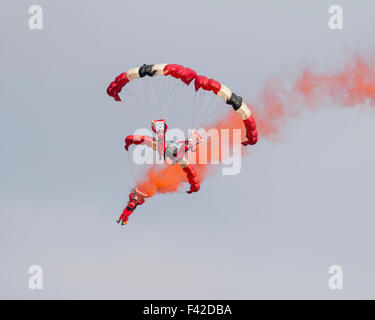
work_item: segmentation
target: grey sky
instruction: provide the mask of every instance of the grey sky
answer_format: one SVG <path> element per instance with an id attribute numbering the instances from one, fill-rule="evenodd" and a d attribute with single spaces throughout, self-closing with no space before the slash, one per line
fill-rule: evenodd
<path id="1" fill-rule="evenodd" d="M 127 299 L 144 298 L 226 298 L 374 298 L 374 209 L 375 111 L 370 109 L 352 109 L 328 108 L 318 113 L 304 112 L 285 127 L 279 143 L 260 142 L 242 162 L 242 173 L 237 176 L 212 175 L 202 185 L 201 191 L 190 196 L 183 194 L 157 195 L 136 211 L 125 229 L 113 222 L 121 212 L 133 183 L 127 156 L 123 148 L 123 138 L 145 124 L 143 118 L 111 100 L 105 89 L 117 74 L 144 63 L 181 63 L 221 81 L 250 101 L 254 99 L 268 77 L 280 73 L 293 75 L 304 63 L 311 63 L 321 70 L 336 70 L 354 51 L 372 54 L 375 3 L 371 1 L 230 1 L 37 1 L 44 8 L 44 31 L 31 31 L 28 27 L 28 8 L 34 1 L 7 1 L 2 3 L 0 23 L 0 109 L 0 298 L 40 299 L 45 298 L 123 298 Z M 328 267 L 333 264 L 343 265 L 344 273 L 344 290 L 331 292 L 328 287 Z M 333 31 L 327 27 L 329 4 L 341 4 L 344 10 L 344 30 Z M 40 264 L 44 271 L 44 289 L 33 291 L 27 287 L 29 265 Z"/>

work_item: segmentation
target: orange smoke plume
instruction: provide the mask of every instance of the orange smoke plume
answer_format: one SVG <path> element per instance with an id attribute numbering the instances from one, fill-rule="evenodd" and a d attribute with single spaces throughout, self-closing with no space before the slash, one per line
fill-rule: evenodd
<path id="1" fill-rule="evenodd" d="M 231 111 L 229 114 L 213 123 L 205 128 L 206 131 L 213 129 L 217 130 L 219 141 L 219 143 L 212 143 L 211 139 L 206 139 L 198 146 L 196 154 L 196 164 L 193 165 L 200 181 L 203 181 L 206 176 L 214 166 L 211 162 L 215 160 L 220 163 L 223 159 L 221 148 L 221 144 L 222 134 L 221 129 L 229 129 L 229 143 L 228 148 L 233 147 L 233 129 L 240 129 L 244 141 L 245 133 L 243 122 L 239 115 Z M 182 185 L 188 182 L 186 175 L 178 164 L 161 166 L 159 165 L 153 165 L 146 173 L 146 177 L 144 180 L 137 182 L 137 189 L 147 193 L 149 197 L 153 196 L 156 193 L 166 193 L 179 191 Z M 206 156 L 201 158 L 200 154 L 205 154 Z M 199 160 L 204 158 L 204 162 Z"/>
<path id="2" fill-rule="evenodd" d="M 368 62 L 360 55 L 356 55 L 347 62 L 342 70 L 332 73 L 314 73 L 310 67 L 305 68 L 294 83 L 288 84 L 286 79 L 274 78 L 269 80 L 259 96 L 256 111 L 256 119 L 259 131 L 260 138 L 277 139 L 281 128 L 287 122 L 288 118 L 292 118 L 296 116 L 302 108 L 313 110 L 319 110 L 329 105 L 333 105 L 345 107 L 350 107 L 363 106 L 367 104 L 375 107 L 375 64 Z"/>
<path id="3" fill-rule="evenodd" d="M 142 181 L 137 182 L 137 188 L 148 195 L 149 197 L 153 196 L 156 192 L 163 193 L 175 192 L 179 190 L 180 186 L 187 181 L 186 175 L 178 164 L 172 165 L 166 165 L 160 168 L 160 166 L 154 165 L 146 172 L 146 178 Z"/>
<path id="4" fill-rule="evenodd" d="M 302 108 L 306 109 L 317 110 L 329 105 L 334 105 L 346 107 L 354 107 L 367 104 L 375 108 L 375 64 L 371 64 L 357 54 L 345 65 L 343 69 L 333 73 L 315 73 L 309 68 L 305 68 L 293 83 L 288 83 L 288 79 L 278 78 L 273 78 L 267 81 L 257 100 L 254 114 L 257 123 L 260 141 L 263 138 L 273 140 L 278 139 L 280 130 L 289 119 L 297 116 Z M 178 165 L 170 165 L 161 168 L 154 166 L 146 173 L 146 178 L 138 183 L 137 187 L 151 196 L 158 193 L 177 192 L 183 184 L 187 182 L 186 176 Z M 206 131 L 212 128 L 218 129 L 220 134 L 220 129 L 242 129 L 242 138 L 244 138 L 244 126 L 240 117 L 232 111 L 212 125 L 206 127 Z M 198 152 L 207 152 L 207 164 L 199 163 L 194 166 L 201 182 L 214 166 L 210 163 L 213 156 L 214 150 L 209 139 L 199 146 Z M 233 143 L 232 136 L 229 143 Z M 221 155 L 221 151 L 215 153 Z M 230 130 L 231 136 L 234 131 Z"/>

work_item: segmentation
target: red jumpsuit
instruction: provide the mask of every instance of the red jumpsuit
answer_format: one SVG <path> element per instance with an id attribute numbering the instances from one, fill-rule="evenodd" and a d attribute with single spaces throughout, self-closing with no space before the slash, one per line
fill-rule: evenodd
<path id="1" fill-rule="evenodd" d="M 134 191 L 129 194 L 129 201 L 127 206 L 123 211 L 121 215 L 117 221 L 119 223 L 120 221 L 122 225 L 127 224 L 128 218 L 133 212 L 138 205 L 142 205 L 145 201 L 145 199 L 137 200 L 135 196 L 134 197 L 135 193 Z"/>

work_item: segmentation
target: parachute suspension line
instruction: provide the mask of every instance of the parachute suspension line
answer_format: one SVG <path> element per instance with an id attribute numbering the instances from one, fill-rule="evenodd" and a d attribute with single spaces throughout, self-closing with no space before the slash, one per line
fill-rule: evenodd
<path id="1" fill-rule="evenodd" d="M 127 152 L 128 156 L 128 159 L 130 170 L 132 177 L 132 178 L 136 178 L 134 177 L 136 176 L 132 166 L 130 156 L 130 152 Z"/>
<path id="2" fill-rule="evenodd" d="M 148 78 L 140 80 L 142 81 L 142 86 L 140 83 L 139 86 L 141 89 L 141 95 L 143 103 L 145 110 L 149 109 L 149 101 L 150 93 L 148 87 Z M 139 80 L 141 79 L 136 79 Z M 141 81 L 136 81 L 139 82 Z"/>
<path id="3" fill-rule="evenodd" d="M 140 99 L 140 103 L 141 103 L 143 107 L 147 107 L 147 104 L 145 100 L 145 95 L 144 88 L 146 84 L 144 80 L 142 80 L 142 85 L 140 85 L 138 79 L 134 79 L 133 83 L 134 82 L 135 83 L 137 90 L 137 91 L 139 94 Z"/>
<path id="4" fill-rule="evenodd" d="M 212 116 L 215 116 L 213 115 L 217 114 L 217 110 L 215 108 L 211 108 L 214 110 L 211 110 L 211 111 L 206 117 L 207 120 L 210 120 Z"/>
<path id="5" fill-rule="evenodd" d="M 184 83 L 180 82 L 179 81 L 178 86 L 177 93 L 172 101 L 172 104 L 167 113 L 166 118 L 169 118 L 171 115 L 175 110 L 177 106 L 177 101 L 186 85 Z"/>
<path id="6" fill-rule="evenodd" d="M 152 121 L 152 117 L 147 113 L 144 111 L 140 103 L 138 103 L 136 99 L 132 96 L 132 94 L 127 93 L 127 95 L 133 102 L 134 103 L 130 105 L 134 105 L 133 107 L 135 110 L 137 114 L 139 110 L 141 115 L 144 119 L 145 120 L 150 122 Z M 140 107 L 137 110 L 136 106 Z"/>
<path id="7" fill-rule="evenodd" d="M 146 92 L 145 91 L 144 86 L 139 84 L 139 79 L 134 79 L 137 81 L 133 81 L 136 83 L 137 91 L 140 95 L 139 98 L 140 103 L 139 104 L 142 109 L 143 112 L 146 113 L 147 113 L 149 119 L 152 119 L 152 115 L 151 114 L 147 112 L 147 101 L 145 101 L 145 96 L 147 96 Z"/>
<path id="8" fill-rule="evenodd" d="M 217 111 L 214 107 L 215 97 L 214 95 L 208 95 L 206 91 L 199 90 L 194 98 L 193 117 L 193 126 L 195 127 L 199 125 L 198 121 L 204 121 L 208 120 L 214 115 L 218 112 Z M 206 96 L 208 96 L 208 97 L 207 99 Z"/>
<path id="9" fill-rule="evenodd" d="M 197 94 L 194 94 L 193 103 L 192 119 L 192 128 L 197 129 L 195 128 L 196 118 L 196 111 L 197 113 L 196 109 L 197 99 Z"/>
<path id="10" fill-rule="evenodd" d="M 179 97 L 181 95 L 183 88 L 184 90 L 185 84 L 181 82 L 179 82 L 178 81 L 176 90 L 173 90 L 174 94 L 173 93 L 172 98 L 170 102 L 168 110 L 168 114 L 170 114 L 172 112 L 176 105 Z"/>
<path id="11" fill-rule="evenodd" d="M 202 90 L 200 90 L 197 92 L 198 96 L 197 113 L 197 121 L 196 125 L 197 125 L 201 124 L 201 120 L 203 120 L 202 116 L 204 111 L 202 111 L 202 106 L 206 105 L 205 104 L 206 97 L 206 93 Z"/>
<path id="12" fill-rule="evenodd" d="M 159 105 L 160 113 L 163 115 L 165 111 L 164 110 L 164 106 L 165 108 L 163 101 L 164 94 L 165 88 L 166 87 L 162 85 L 162 80 L 166 80 L 164 79 L 160 79 L 160 81 L 155 81 L 157 82 L 158 90 L 157 104 Z"/>
<path id="13" fill-rule="evenodd" d="M 201 90 L 200 90 L 195 93 L 195 94 L 197 98 L 195 100 L 195 120 L 194 127 L 195 127 L 199 126 L 202 118 L 201 116 L 202 114 L 202 110 L 201 106 L 204 105 L 205 95 L 205 93 Z"/>
<path id="14" fill-rule="evenodd" d="M 202 115 L 202 120 L 209 120 L 209 119 L 216 111 L 213 107 L 213 102 L 215 97 L 214 95 L 210 95 L 210 96 L 209 100 L 208 100 L 206 105 L 203 106 L 204 108 Z"/>
<path id="15" fill-rule="evenodd" d="M 199 107 L 202 96 L 201 98 L 201 91 L 199 91 L 194 93 L 194 98 L 193 115 L 193 128 L 197 128 L 196 127 L 198 124 L 199 114 L 199 110 L 198 105 Z"/>
<path id="16" fill-rule="evenodd" d="M 137 80 L 132 82 L 135 83 L 134 93 L 130 90 L 126 91 L 126 95 L 129 96 L 136 106 L 138 106 L 138 110 L 137 108 L 136 111 L 138 114 L 140 110 L 140 112 L 145 121 L 150 122 L 152 121 L 152 116 L 147 110 L 147 108 L 145 108 L 144 101 L 144 95 L 140 92 L 144 90 L 142 89 L 141 89 L 139 84 Z"/>
<path id="17" fill-rule="evenodd" d="M 162 107 L 162 113 L 161 113 L 164 118 L 166 118 L 166 116 L 165 116 L 168 111 L 171 97 L 174 93 L 175 95 L 175 90 L 173 90 L 171 82 L 172 79 L 168 78 L 164 78 L 163 80 L 164 84 L 160 86 L 161 88 L 161 96 L 160 103 Z M 174 81 L 173 84 L 174 89 L 177 85 Z"/>

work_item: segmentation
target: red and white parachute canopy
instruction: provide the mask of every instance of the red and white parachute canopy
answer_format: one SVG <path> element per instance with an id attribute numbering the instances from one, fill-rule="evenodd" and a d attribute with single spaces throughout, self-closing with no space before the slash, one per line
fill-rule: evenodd
<path id="1" fill-rule="evenodd" d="M 242 97 L 238 96 L 227 87 L 214 79 L 210 79 L 204 76 L 198 74 L 193 70 L 177 64 L 161 64 L 147 65 L 145 64 L 140 67 L 133 68 L 117 76 L 113 82 L 111 82 L 107 89 L 107 93 L 117 101 L 121 101 L 119 93 L 126 84 L 136 78 L 142 78 L 146 76 L 154 77 L 156 75 L 172 76 L 188 85 L 194 80 L 195 90 L 197 91 L 201 88 L 206 91 L 210 91 L 219 96 L 228 104 L 232 106 L 234 110 L 240 115 L 244 123 L 246 130 L 246 134 L 247 140 L 241 143 L 244 145 L 252 145 L 256 143 L 258 139 L 255 120 L 248 106 L 242 101 Z"/>

